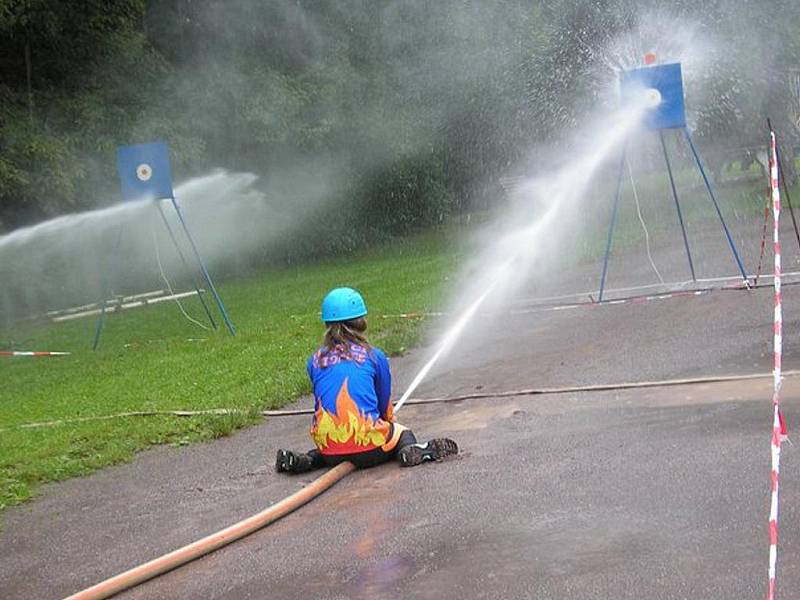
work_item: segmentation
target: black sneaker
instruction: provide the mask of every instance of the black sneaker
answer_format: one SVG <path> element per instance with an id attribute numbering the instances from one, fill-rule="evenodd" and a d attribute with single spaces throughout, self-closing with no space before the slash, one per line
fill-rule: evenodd
<path id="1" fill-rule="evenodd" d="M 294 467 L 297 462 L 297 458 L 296 454 L 290 451 L 282 449 L 278 449 L 277 453 L 275 467 L 275 471 L 279 473 L 284 472 L 292 472 Z"/>
<path id="2" fill-rule="evenodd" d="M 413 444 L 403 447 L 398 453 L 398 459 L 402 467 L 409 467 L 418 465 L 426 461 L 438 461 L 449 455 L 453 455 L 458 453 L 458 447 L 455 441 L 447 438 L 440 438 L 431 440 L 423 444 Z"/>
<path id="3" fill-rule="evenodd" d="M 314 469 L 314 465 L 310 456 L 305 453 L 299 453 L 281 449 L 277 453 L 275 468 L 277 472 L 304 473 Z"/>

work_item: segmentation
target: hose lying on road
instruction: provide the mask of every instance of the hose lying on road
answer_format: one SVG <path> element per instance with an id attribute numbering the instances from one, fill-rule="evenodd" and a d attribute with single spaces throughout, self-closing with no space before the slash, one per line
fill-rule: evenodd
<path id="1" fill-rule="evenodd" d="M 69 597 L 65 600 L 100 600 L 156 577 L 250 534 L 274 522 L 312 500 L 356 469 L 352 463 L 345 462 L 331 469 L 304 488 L 262 511 L 246 519 L 181 548 L 108 579 Z M 534 395 L 556 394 L 672 386 L 747 380 L 772 377 L 772 374 L 751 374 L 747 375 L 719 376 L 695 378 L 549 388 L 535 388 L 512 391 L 477 393 L 446 397 L 409 400 L 408 404 L 426 404 L 478 399 Z M 264 411 L 265 416 L 284 416 L 306 414 L 313 411 L 309 409 Z M 786 371 L 784 377 L 799 375 L 800 371 Z M 128 413 L 124 416 L 152 414 L 162 413 Z M 186 416 L 193 411 L 177 411 Z M 197 411 L 197 414 L 209 414 L 209 411 Z M 103 418 L 113 418 L 112 414 Z"/>
<path id="2" fill-rule="evenodd" d="M 108 579 L 68 597 L 67 600 L 93 600 L 106 598 L 157 576 L 211 552 L 258 530 L 288 514 L 316 497 L 353 471 L 355 467 L 352 463 L 346 462 L 334 467 L 307 486 L 261 512 L 222 530 L 181 548 Z"/>

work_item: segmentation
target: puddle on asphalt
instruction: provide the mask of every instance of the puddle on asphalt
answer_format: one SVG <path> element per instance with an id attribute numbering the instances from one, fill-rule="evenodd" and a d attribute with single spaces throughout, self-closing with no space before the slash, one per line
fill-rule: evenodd
<path id="1" fill-rule="evenodd" d="M 346 584 L 346 592 L 348 596 L 363 598 L 387 598 L 393 596 L 402 589 L 407 579 L 415 570 L 415 564 L 410 558 L 394 555 L 366 565 L 355 573 Z"/>
<path id="2" fill-rule="evenodd" d="M 439 431 L 463 431 L 483 429 L 500 419 L 518 418 L 524 413 L 517 403 L 504 401 L 500 403 L 482 404 L 476 401 L 470 406 L 453 411 L 448 411 L 443 416 L 429 420 L 425 419 L 425 429 Z"/>

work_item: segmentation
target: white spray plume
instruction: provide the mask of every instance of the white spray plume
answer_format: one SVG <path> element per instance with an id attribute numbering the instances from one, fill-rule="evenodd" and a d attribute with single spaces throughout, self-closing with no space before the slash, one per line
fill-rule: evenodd
<path id="1" fill-rule="evenodd" d="M 191 289 L 190 280 L 198 278 L 198 270 L 169 200 L 161 200 L 161 207 L 189 262 L 189 272 L 182 263 L 153 201 L 127 202 L 96 210 L 62 216 L 0 236 L 0 319 L 34 315 L 49 310 L 97 301 L 111 294 L 122 295 L 160 289 L 164 284 L 159 275 L 159 260 L 174 284 L 181 289 Z M 222 267 L 246 265 L 262 249 L 291 236 L 328 197 L 330 177 L 323 173 L 319 182 L 307 177 L 284 195 L 273 198 L 256 187 L 257 177 L 246 173 L 229 173 L 222 170 L 191 179 L 175 187 L 175 193 L 203 256 L 213 274 L 222 274 Z"/>
<path id="2" fill-rule="evenodd" d="M 584 150 L 553 174 L 525 181 L 522 192 L 528 198 L 528 206 L 545 206 L 544 212 L 527 218 L 523 226 L 514 228 L 489 247 L 480 258 L 481 270 L 475 281 L 468 285 L 460 295 L 470 299 L 453 326 L 447 330 L 431 356 L 409 385 L 395 406 L 396 410 L 402 407 L 439 360 L 449 352 L 478 311 L 494 293 L 502 290 L 504 299 L 509 297 L 513 289 L 523 284 L 535 271 L 536 263 L 546 248 L 558 242 L 557 235 L 562 228 L 557 226 L 559 219 L 566 218 L 577 206 L 600 165 L 604 164 L 614 150 L 620 148 L 631 131 L 640 121 L 647 107 L 647 99 L 643 95 L 638 103 L 631 103 L 604 119 L 603 124 L 589 136 L 591 141 Z M 524 215 L 514 215 L 517 224 Z"/>

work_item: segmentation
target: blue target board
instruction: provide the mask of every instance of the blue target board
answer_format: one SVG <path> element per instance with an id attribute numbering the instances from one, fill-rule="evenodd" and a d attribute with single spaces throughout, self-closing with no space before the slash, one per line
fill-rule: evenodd
<path id="1" fill-rule="evenodd" d="M 147 199 L 164 199 L 173 197 L 172 179 L 171 174 L 168 145 L 164 142 L 151 143 L 119 147 L 117 151 L 117 165 L 123 201 L 129 201 Z"/>
<path id="2" fill-rule="evenodd" d="M 658 98 L 660 93 L 660 101 L 656 105 L 649 109 L 644 119 L 644 124 L 647 129 L 654 130 L 681 128 L 685 127 L 686 123 L 683 85 L 681 66 L 680 63 L 650 66 L 624 71 L 621 77 L 621 94 L 623 102 L 643 93 L 652 93 Z"/>

